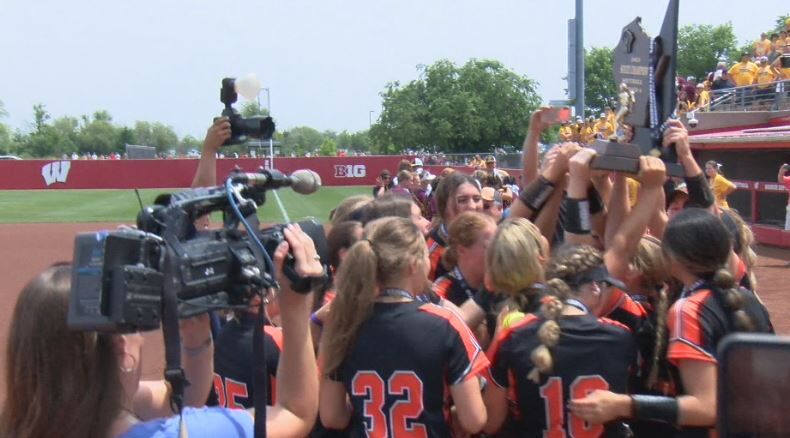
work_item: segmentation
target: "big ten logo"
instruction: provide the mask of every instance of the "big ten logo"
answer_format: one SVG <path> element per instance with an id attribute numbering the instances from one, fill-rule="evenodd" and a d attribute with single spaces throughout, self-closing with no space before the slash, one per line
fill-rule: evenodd
<path id="1" fill-rule="evenodd" d="M 41 173 L 47 186 L 49 186 L 57 182 L 66 183 L 70 169 L 71 161 L 56 161 L 47 164 L 42 167 Z"/>
<path id="2" fill-rule="evenodd" d="M 335 165 L 335 171 L 334 176 L 338 178 L 361 178 L 366 176 L 366 165 Z"/>

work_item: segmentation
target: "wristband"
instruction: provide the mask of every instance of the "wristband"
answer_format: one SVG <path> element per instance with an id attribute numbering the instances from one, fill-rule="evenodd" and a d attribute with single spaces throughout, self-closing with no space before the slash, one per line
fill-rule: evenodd
<path id="1" fill-rule="evenodd" d="M 714 197 L 710 187 L 703 173 L 693 177 L 686 177 L 684 178 L 689 195 L 688 206 L 699 207 L 704 209 L 710 207 L 714 202 Z"/>
<path id="2" fill-rule="evenodd" d="M 564 198 L 563 203 L 565 208 L 565 212 L 563 226 L 565 231 L 575 234 L 589 234 L 592 228 L 590 216 L 590 202 L 585 199 L 580 199 Z"/>
<path id="3" fill-rule="evenodd" d="M 536 180 L 527 185 L 521 192 L 519 196 L 520 200 L 535 213 L 539 212 L 543 207 L 553 192 L 556 185 L 540 175 Z"/>
<path id="4" fill-rule="evenodd" d="M 310 316 L 310 321 L 317 326 L 321 328 L 323 328 L 324 323 L 318 318 L 317 313 L 318 312 L 313 312 Z"/>
<path id="5" fill-rule="evenodd" d="M 295 270 L 284 268 L 283 271 L 285 275 L 291 282 L 291 290 L 297 293 L 306 294 L 321 288 L 326 284 L 329 278 L 327 272 L 326 267 L 324 267 L 324 271 L 321 275 L 314 277 L 302 277 L 296 274 Z M 288 271 L 293 271 L 292 273 Z"/>
<path id="6" fill-rule="evenodd" d="M 634 418 L 640 420 L 648 420 L 665 422 L 671 425 L 676 425 L 678 420 L 679 408 L 677 399 L 673 397 L 642 395 L 630 395 L 632 401 Z"/>
<path id="7" fill-rule="evenodd" d="M 594 185 L 590 185 L 588 189 L 587 198 L 589 202 L 589 212 L 591 216 L 599 213 L 605 210 L 605 206 L 601 197 Z"/>

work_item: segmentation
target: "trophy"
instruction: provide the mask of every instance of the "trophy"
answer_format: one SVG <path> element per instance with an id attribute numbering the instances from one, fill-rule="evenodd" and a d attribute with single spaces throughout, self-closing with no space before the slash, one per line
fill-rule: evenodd
<path id="1" fill-rule="evenodd" d="M 678 13 L 678 0 L 670 0 L 664 20 L 660 35 L 653 39 L 645 33 L 639 16 L 623 28 L 620 40 L 614 52 L 614 78 L 619 87 L 617 121 L 626 134 L 622 140 L 598 140 L 590 146 L 598 153 L 591 166 L 596 169 L 609 170 L 635 174 L 639 172 L 639 156 L 647 154 L 660 157 L 666 162 L 667 174 L 671 176 L 683 176 L 683 169 L 677 162 L 674 146 L 662 148 L 662 137 L 666 122 L 673 117 L 676 106 L 676 72 Z"/>

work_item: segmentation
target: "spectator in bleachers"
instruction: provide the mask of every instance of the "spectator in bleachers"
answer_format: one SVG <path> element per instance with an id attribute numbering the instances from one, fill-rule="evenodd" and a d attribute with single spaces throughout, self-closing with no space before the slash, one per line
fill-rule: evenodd
<path id="1" fill-rule="evenodd" d="M 562 142 L 572 141 L 573 137 L 573 131 L 569 122 L 563 122 L 559 130 L 559 137 Z"/>
<path id="2" fill-rule="evenodd" d="M 753 53 L 755 58 L 759 58 L 763 56 L 768 56 L 773 49 L 773 45 L 771 41 L 766 33 L 762 33 L 759 40 L 754 43 L 753 49 Z"/>
<path id="3" fill-rule="evenodd" d="M 746 52 L 742 54 L 740 62 L 736 63 L 729 69 L 729 73 L 732 77 L 734 84 L 739 87 L 751 85 L 755 82 L 758 69 L 758 66 L 751 61 L 750 54 Z"/>
<path id="4" fill-rule="evenodd" d="M 769 62 L 772 63 L 779 56 L 781 56 L 781 47 L 778 43 L 779 39 L 779 34 L 773 33 L 770 37 L 771 45 L 771 49 L 768 54 Z"/>
<path id="5" fill-rule="evenodd" d="M 710 99 L 709 84 L 707 81 L 703 84 L 697 84 L 697 99 L 695 105 L 696 110 L 703 111 L 710 111 Z"/>
<path id="6" fill-rule="evenodd" d="M 685 83 L 681 89 L 686 92 L 687 101 L 691 102 L 695 102 L 697 97 L 696 92 L 696 78 L 693 76 L 687 76 Z"/>
<path id="7" fill-rule="evenodd" d="M 758 109 L 769 109 L 773 101 L 776 87 L 774 83 L 781 76 L 781 72 L 768 63 L 768 58 L 762 55 L 759 60 L 759 66 L 756 78 L 757 89 L 755 91 L 755 101 L 753 106 Z"/>
<path id="8" fill-rule="evenodd" d="M 790 44 L 789 44 L 782 47 L 781 50 L 780 55 L 775 59 L 771 65 L 774 67 L 778 75 L 778 80 L 790 80 L 790 68 L 782 68 L 782 55 L 790 56 Z"/>
<path id="9" fill-rule="evenodd" d="M 714 79 L 712 83 L 711 90 L 711 99 L 713 100 L 717 98 L 722 96 L 728 89 L 732 88 L 734 84 L 731 79 L 731 78 L 727 69 L 716 70 L 718 71 L 714 75 Z"/>
<path id="10" fill-rule="evenodd" d="M 589 116 L 586 121 L 582 125 L 580 131 L 580 137 L 579 139 L 581 143 L 588 144 L 592 142 L 595 138 L 595 127 L 596 121 L 593 116 Z"/>
<path id="11" fill-rule="evenodd" d="M 677 100 L 678 98 L 677 109 L 677 116 L 681 117 L 690 111 L 694 111 L 694 101 L 690 100 L 685 90 L 681 90 L 678 95 Z"/>
<path id="12" fill-rule="evenodd" d="M 595 124 L 594 129 L 595 136 L 603 139 L 607 139 L 614 134 L 614 128 L 608 121 L 605 113 L 601 113 L 598 120 Z"/>

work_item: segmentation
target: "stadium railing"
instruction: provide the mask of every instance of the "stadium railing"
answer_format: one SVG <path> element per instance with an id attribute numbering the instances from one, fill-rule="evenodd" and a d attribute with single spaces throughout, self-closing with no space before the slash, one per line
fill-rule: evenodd
<path id="1" fill-rule="evenodd" d="M 785 80 L 772 83 L 766 88 L 762 85 L 757 84 L 711 91 L 711 99 L 710 112 L 732 112 L 765 111 L 773 111 L 790 108 L 790 96 L 787 95 L 790 91 L 790 80 Z"/>

